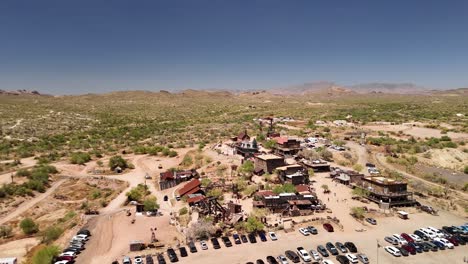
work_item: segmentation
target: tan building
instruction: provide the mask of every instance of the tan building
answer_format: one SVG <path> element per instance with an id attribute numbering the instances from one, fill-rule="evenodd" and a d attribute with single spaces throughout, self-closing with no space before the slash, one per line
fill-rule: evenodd
<path id="1" fill-rule="evenodd" d="M 267 173 L 271 173 L 277 168 L 285 165 L 285 163 L 284 158 L 276 155 L 270 154 L 263 154 L 265 155 L 260 155 L 255 157 L 255 162 L 254 160 L 255 168 L 255 172 L 258 174 Z"/>

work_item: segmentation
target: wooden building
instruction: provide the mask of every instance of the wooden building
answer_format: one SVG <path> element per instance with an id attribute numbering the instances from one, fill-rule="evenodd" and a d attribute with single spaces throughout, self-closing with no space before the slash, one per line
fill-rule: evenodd
<path id="1" fill-rule="evenodd" d="M 296 185 L 307 183 L 309 182 L 309 178 L 308 171 L 302 166 L 298 164 L 293 164 L 295 165 L 289 165 L 276 168 L 277 173 L 280 180 L 283 184 L 286 183 L 290 183 Z"/>
<path id="2" fill-rule="evenodd" d="M 274 149 L 274 153 L 278 155 L 285 156 L 289 156 L 296 155 L 301 149 L 300 142 L 301 141 L 295 138 L 283 137 L 277 137 L 272 140 L 276 141 L 276 145 Z"/>
<path id="3" fill-rule="evenodd" d="M 368 176 L 370 177 L 363 177 L 361 182 L 355 184 L 354 183 L 355 187 L 365 190 L 369 193 L 367 197 L 370 200 L 380 204 L 389 204 L 390 207 L 399 206 L 412 206 L 418 204 L 416 200 L 413 197 L 413 193 L 408 191 L 407 186 L 407 182 L 399 181 L 385 177 L 380 176 L 376 177 Z"/>
<path id="4" fill-rule="evenodd" d="M 276 155 L 270 154 L 262 154 L 264 155 L 259 155 L 255 157 L 254 163 L 255 167 L 255 172 L 261 174 L 261 172 L 266 173 L 271 173 L 277 168 L 285 165 L 285 163 L 284 158 Z"/>
<path id="5" fill-rule="evenodd" d="M 198 178 L 199 176 L 198 172 L 194 169 L 190 170 L 176 171 L 169 170 L 160 174 L 159 184 L 160 190 L 171 188 L 183 182 L 190 180 L 194 178 Z"/>

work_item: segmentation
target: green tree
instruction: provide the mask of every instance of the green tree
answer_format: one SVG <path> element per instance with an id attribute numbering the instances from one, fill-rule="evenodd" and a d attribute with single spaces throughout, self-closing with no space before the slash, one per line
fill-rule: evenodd
<path id="1" fill-rule="evenodd" d="M 122 156 L 117 155 L 110 158 L 109 162 L 109 166 L 111 170 L 115 170 L 118 166 L 119 167 L 123 170 L 127 168 L 128 168 L 128 164 L 126 160 L 121 157 Z"/>
<path id="2" fill-rule="evenodd" d="M 468 174 L 468 166 L 467 164 L 464 168 L 464 173 L 467 174 Z"/>
<path id="3" fill-rule="evenodd" d="M 327 184 L 323 184 L 322 186 L 321 184 L 321 188 L 325 191 L 328 191 L 329 189 L 328 185 Z"/>
<path id="4" fill-rule="evenodd" d="M 251 218 L 250 216 L 245 224 L 245 229 L 249 232 L 260 231 L 264 229 L 264 225 L 257 217 L 251 216 Z"/>
<path id="5" fill-rule="evenodd" d="M 248 160 L 247 160 L 239 167 L 239 171 L 242 173 L 249 174 L 253 173 L 254 169 L 254 163 L 252 161 Z"/>
<path id="6" fill-rule="evenodd" d="M 43 242 L 48 244 L 53 241 L 59 238 L 63 232 L 63 229 L 59 227 L 55 226 L 50 226 L 44 231 L 43 238 Z"/>
<path id="7" fill-rule="evenodd" d="M 207 192 L 207 196 L 211 197 L 210 196 L 218 198 L 222 200 L 223 192 L 221 188 L 214 188 L 212 189 Z"/>
<path id="8" fill-rule="evenodd" d="M 325 160 L 330 161 L 333 159 L 333 155 L 330 151 L 326 149 L 322 149 L 319 154 L 320 154 L 321 158 Z"/>
<path id="9" fill-rule="evenodd" d="M 24 218 L 20 223 L 20 227 L 24 233 L 24 234 L 29 235 L 36 233 L 39 231 L 38 225 L 30 218 Z"/>
<path id="10" fill-rule="evenodd" d="M 35 264 L 41 264 L 52 263 L 53 258 L 59 255 L 60 254 L 60 250 L 58 246 L 54 245 L 49 245 L 39 250 L 33 255 L 32 259 L 32 263 Z"/>
<path id="11" fill-rule="evenodd" d="M 369 191 L 364 189 L 358 188 L 354 188 L 352 192 L 353 196 L 354 195 L 362 197 L 365 197 L 369 195 Z"/>
<path id="12" fill-rule="evenodd" d="M 179 215 L 184 215 L 188 213 L 188 211 L 187 207 L 184 207 L 179 210 Z"/>
<path id="13" fill-rule="evenodd" d="M 283 188 L 284 192 L 289 193 L 295 193 L 296 191 L 296 189 L 294 185 L 290 183 L 287 183 L 283 185 Z"/>
<path id="14" fill-rule="evenodd" d="M 365 215 L 365 210 L 361 207 L 353 207 L 351 208 L 351 212 L 350 214 L 354 217 L 358 219 L 363 219 Z"/>
<path id="15" fill-rule="evenodd" d="M 145 195 L 148 194 L 148 191 L 146 186 L 142 184 L 137 185 L 139 186 L 133 188 L 128 192 L 126 194 L 128 201 L 133 201 L 142 202 Z"/>
<path id="16" fill-rule="evenodd" d="M 155 196 L 151 195 L 146 198 L 143 203 L 144 205 L 144 210 L 147 211 L 154 211 L 158 209 L 159 209 L 159 204 L 157 202 L 157 198 Z"/>
<path id="17" fill-rule="evenodd" d="M 264 147 L 268 149 L 274 149 L 272 148 L 276 147 L 276 141 L 274 140 L 269 140 L 264 143 Z"/>

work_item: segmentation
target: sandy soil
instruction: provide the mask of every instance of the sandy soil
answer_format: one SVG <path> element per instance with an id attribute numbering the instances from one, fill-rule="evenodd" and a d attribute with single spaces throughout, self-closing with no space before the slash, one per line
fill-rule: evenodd
<path id="1" fill-rule="evenodd" d="M 417 159 L 429 165 L 431 165 L 451 169 L 461 171 L 468 162 L 468 154 L 459 149 L 445 148 L 447 149 L 432 149 L 428 151 L 430 154 L 430 159 L 424 158 L 424 154 L 419 154 Z"/>
<path id="2" fill-rule="evenodd" d="M 25 168 L 29 168 L 35 165 L 37 161 L 33 158 L 35 157 L 31 157 L 27 158 L 21 159 L 21 163 L 19 166 L 15 167 L 14 171 L 1 174 L 0 175 L 0 185 L 6 183 L 11 183 L 11 176 L 15 174 L 17 170 Z M 13 160 L 7 160 L 3 161 L 0 161 L 2 163 L 6 163 L 13 162 Z"/>
<path id="3" fill-rule="evenodd" d="M 402 131 L 404 134 L 418 138 L 427 138 L 434 137 L 439 138 L 442 136 L 446 135 L 455 140 L 464 139 L 468 138 L 468 133 L 461 133 L 449 132 L 446 134 L 441 134 L 441 130 L 429 128 L 420 127 L 409 125 L 366 125 L 361 127 L 364 129 L 368 129 L 376 131 L 396 132 Z"/>
<path id="4" fill-rule="evenodd" d="M 26 255 L 27 251 L 40 243 L 40 239 L 38 238 L 27 238 L 23 239 L 17 240 L 3 244 L 0 245 L 0 258 L 13 257 L 17 257 L 19 261 L 18 263 L 21 263 L 22 259 L 22 257 Z"/>

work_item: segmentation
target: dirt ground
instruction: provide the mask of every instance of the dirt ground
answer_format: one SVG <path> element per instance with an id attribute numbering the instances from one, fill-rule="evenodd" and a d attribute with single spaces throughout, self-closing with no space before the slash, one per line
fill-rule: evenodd
<path id="1" fill-rule="evenodd" d="M 468 139 L 468 133 L 461 133 L 449 132 L 446 134 L 441 134 L 441 130 L 437 129 L 421 127 L 409 125 L 394 125 L 384 124 L 382 125 L 366 125 L 361 127 L 364 129 L 368 129 L 376 131 L 397 132 L 401 131 L 405 134 L 417 138 L 428 138 L 432 137 L 439 138 L 442 136 L 446 135 L 455 140 Z"/>
<path id="2" fill-rule="evenodd" d="M 13 257 L 17 257 L 19 261 L 20 264 L 23 259 L 22 258 L 28 251 L 28 250 L 32 248 L 40 243 L 40 239 L 36 238 L 32 237 L 34 238 L 26 238 L 5 243 L 0 245 L 0 258 Z"/>
<path id="3" fill-rule="evenodd" d="M 432 149 L 428 151 L 430 158 L 424 158 L 424 154 L 418 154 L 418 160 L 425 163 L 429 165 L 451 169 L 459 171 L 463 170 L 464 166 L 468 163 L 468 154 L 459 149 L 445 148 L 447 149 Z"/>

